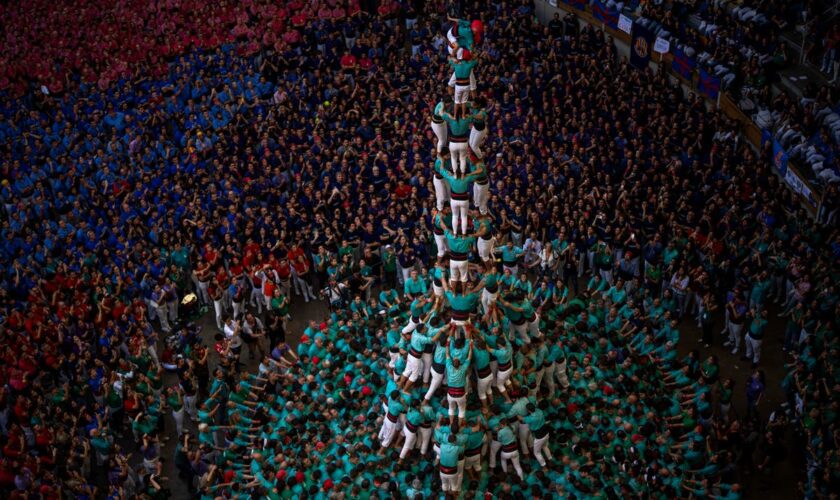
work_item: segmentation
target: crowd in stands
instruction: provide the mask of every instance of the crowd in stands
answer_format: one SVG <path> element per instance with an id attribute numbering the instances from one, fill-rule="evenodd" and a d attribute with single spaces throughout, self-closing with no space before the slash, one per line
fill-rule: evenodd
<path id="1" fill-rule="evenodd" d="M 450 419 L 443 389 L 428 395 L 424 379 L 411 388 L 399 377 L 409 354 L 401 330 L 431 309 L 445 332 L 453 311 L 435 297 L 434 174 L 437 144 L 428 123 L 449 79 L 440 1 L 417 10 L 386 0 L 370 13 L 351 1 L 293 2 L 278 10 L 269 2 L 193 2 L 88 4 L 5 4 L 0 140 L 3 275 L 0 290 L 0 335 L 3 341 L 0 405 L 0 493 L 9 498 L 166 498 L 172 481 L 182 481 L 201 498 L 433 497 L 442 490 L 433 450 L 382 446 L 389 417 L 434 428 L 431 449 L 464 438 L 495 466 L 494 431 L 510 423 L 516 434 L 500 465 L 517 449 L 522 470 L 470 469 L 462 473 L 464 492 L 502 496 L 624 497 L 639 492 L 658 497 L 740 497 L 745 474 L 758 472 L 769 487 L 776 467 L 799 445 L 808 462 L 801 493 L 819 499 L 837 490 L 838 296 L 840 232 L 813 222 L 770 170 L 770 160 L 737 140 L 737 125 L 660 74 L 635 70 L 619 60 L 611 39 L 568 18 L 558 39 L 536 22 L 530 1 L 479 3 L 487 29 L 476 91 L 489 102 L 485 150 L 492 232 L 498 242 L 499 306 L 485 309 L 451 332 L 450 351 L 470 359 L 486 345 L 504 366 L 506 345 L 512 374 L 484 406 L 473 390 L 467 397 L 465 423 Z M 329 315 L 310 323 L 296 348 L 284 341 L 291 305 L 315 299 L 329 304 Z M 764 380 L 761 348 L 789 352 L 789 375 L 783 380 Z M 214 341 L 184 320 L 188 296 L 215 317 Z M 721 379 L 718 366 L 748 357 L 754 368 L 747 380 Z M 761 403 L 767 385 L 782 383 L 789 404 L 773 413 Z M 723 342 L 733 349 L 731 359 L 705 355 L 706 346 Z M 538 314 L 536 333 L 517 329 L 524 310 Z M 783 346 L 767 335 L 769 322 L 786 322 Z M 486 287 L 490 270 L 472 268 L 469 282 Z M 243 369 L 240 361 L 260 355 L 255 374 Z M 694 322 L 703 333 L 697 340 L 679 332 Z M 76 25 L 63 22 L 75 7 L 83 14 Z M 803 437 L 785 447 L 788 425 Z M 177 440 L 174 456 L 161 457 L 162 446 Z M 698 347 L 680 357 L 675 346 L 691 342 Z M 734 411 L 735 399 L 745 398 L 747 414 Z M 164 461 L 174 463 L 176 477 L 166 477 Z M 547 434 L 540 459 L 532 446 Z"/>
<path id="2" fill-rule="evenodd" d="M 837 21 L 833 19 L 832 2 L 742 1 L 717 1 L 603 3 L 618 9 L 686 53 L 701 68 L 720 79 L 721 88 L 733 96 L 741 109 L 762 129 L 770 130 L 817 188 L 834 194 L 840 178 L 838 151 L 840 147 L 840 117 L 837 91 L 831 86 L 807 85 L 801 98 L 774 91 L 772 86 L 780 81 L 778 71 L 798 62 L 799 53 L 789 46 L 782 33 L 798 41 L 803 36 L 796 30 L 804 26 L 813 32 L 815 49 L 808 51 L 817 53 L 815 63 L 836 83 L 840 64 L 835 46 L 838 35 Z M 833 208 L 824 212 L 826 220 Z"/>

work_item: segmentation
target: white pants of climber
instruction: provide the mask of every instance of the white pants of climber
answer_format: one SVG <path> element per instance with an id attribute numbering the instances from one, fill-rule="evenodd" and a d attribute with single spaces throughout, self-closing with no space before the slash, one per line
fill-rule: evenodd
<path id="1" fill-rule="evenodd" d="M 523 344 L 530 344 L 531 341 L 528 335 L 527 322 L 522 322 L 524 323 L 518 325 L 512 322 L 511 321 L 510 327 L 513 331 L 519 338 Z"/>
<path id="2" fill-rule="evenodd" d="M 476 242 L 479 256 L 482 261 L 486 262 L 490 260 L 494 242 L 492 238 L 486 239 L 479 237 Z"/>
<path id="3" fill-rule="evenodd" d="M 529 442 L 531 437 L 530 434 L 530 429 L 528 424 L 519 421 L 518 426 L 518 436 L 519 444 L 521 451 L 522 455 L 528 456 L 530 452 Z"/>
<path id="4" fill-rule="evenodd" d="M 421 358 L 416 357 L 409 353 L 407 357 L 407 361 L 406 366 L 401 376 L 408 378 L 412 383 L 417 381 L 421 377 L 423 369 L 423 364 Z"/>
<path id="5" fill-rule="evenodd" d="M 448 408 L 448 414 L 450 417 L 455 416 L 457 408 L 457 412 L 458 418 L 462 420 L 466 418 L 466 393 L 462 396 L 455 397 L 447 394 Z"/>
<path id="6" fill-rule="evenodd" d="M 424 352 L 421 357 L 423 366 L 422 371 L 422 378 L 424 384 L 428 384 L 430 379 L 431 366 L 433 359 L 433 353 L 429 352 Z"/>
<path id="7" fill-rule="evenodd" d="M 451 155 L 451 164 L 454 172 L 460 172 L 464 174 L 468 173 L 468 167 L 467 163 L 468 157 L 468 145 L 466 141 L 458 142 L 450 140 L 449 143 L 449 147 Z"/>
<path id="8" fill-rule="evenodd" d="M 465 457 L 465 461 L 464 468 L 466 471 L 471 469 L 477 471 L 475 472 L 480 472 L 482 469 L 481 462 L 482 454 L 476 454 L 478 455 L 469 456 Z"/>
<path id="9" fill-rule="evenodd" d="M 477 390 L 479 398 L 483 403 L 487 398 L 487 397 L 492 395 L 492 391 L 491 389 L 494 379 L 492 373 L 484 378 L 477 380 Z"/>
<path id="10" fill-rule="evenodd" d="M 432 427 L 420 427 L 418 431 L 419 437 L 418 436 L 421 455 L 425 456 L 428 451 L 431 442 L 432 432 Z"/>
<path id="11" fill-rule="evenodd" d="M 468 216 L 469 206 L 469 199 L 462 200 L 458 200 L 453 197 L 450 201 L 450 205 L 452 212 L 452 220 L 453 232 L 460 232 L 461 235 L 466 235 L 469 222 Z"/>
<path id="12" fill-rule="evenodd" d="M 496 376 L 495 383 L 496 388 L 502 393 L 506 392 L 505 384 L 511 375 L 512 371 L 512 366 L 507 369 L 502 371 L 498 371 Z"/>
<path id="13" fill-rule="evenodd" d="M 487 207 L 489 199 L 489 182 L 485 183 L 474 182 L 473 185 L 473 201 L 481 214 L 485 214 L 489 211 Z"/>
<path id="14" fill-rule="evenodd" d="M 455 281 L 466 282 L 468 277 L 468 260 L 457 260 L 450 258 L 450 280 Z"/>
<path id="15" fill-rule="evenodd" d="M 447 240 L 445 235 L 434 234 L 434 238 L 437 250 L 437 257 L 441 258 L 445 256 L 449 249 Z"/>
<path id="16" fill-rule="evenodd" d="M 409 318 L 409 320 L 408 324 L 404 327 L 403 328 L 401 332 L 403 334 L 407 334 L 413 332 L 420 323 L 419 318 L 416 322 L 414 317 L 413 316 Z"/>
<path id="17" fill-rule="evenodd" d="M 545 376 L 546 371 L 547 371 L 546 367 L 541 367 L 536 371 L 535 380 L 535 384 L 534 393 L 538 392 Z"/>
<path id="18" fill-rule="evenodd" d="M 405 436 L 405 440 L 402 448 L 399 455 L 400 459 L 404 459 L 407 454 L 412 450 L 413 450 L 417 441 L 417 433 L 409 430 L 407 426 L 403 426 L 403 435 Z"/>
<path id="19" fill-rule="evenodd" d="M 437 390 L 441 385 L 444 377 L 444 373 L 436 371 L 433 367 L 431 370 L 431 380 L 429 388 L 424 398 L 425 401 L 430 401 L 432 397 Z"/>
<path id="20" fill-rule="evenodd" d="M 527 327 L 527 331 L 531 338 L 536 338 L 540 336 L 539 325 L 539 319 L 540 321 L 539 315 L 535 314 L 535 318 L 533 320 L 526 323 Z"/>
<path id="21" fill-rule="evenodd" d="M 501 465 L 503 472 L 507 473 L 507 464 L 508 460 L 510 460 L 516 472 L 520 479 L 523 479 L 523 473 L 520 462 L 519 457 L 519 451 L 509 452 L 501 451 Z"/>
<path id="22" fill-rule="evenodd" d="M 442 178 L 433 177 L 433 184 L 435 192 L 436 207 L 439 211 L 443 210 L 445 203 L 450 200 L 450 189 L 448 184 L 446 180 Z"/>
<path id="23" fill-rule="evenodd" d="M 469 100 L 471 90 L 469 85 L 457 85 L 457 83 L 455 87 L 454 98 L 454 104 L 466 104 Z"/>
<path id="24" fill-rule="evenodd" d="M 498 291 L 494 293 L 490 293 L 485 289 L 482 290 L 481 301 L 482 307 L 485 314 L 489 311 L 490 306 L 496 302 L 498 295 Z M 479 242 L 481 241 L 479 238 Z"/>
<path id="25" fill-rule="evenodd" d="M 546 458 L 553 459 L 549 448 L 547 444 L 549 437 L 548 432 L 544 437 L 540 438 L 534 438 L 533 449 L 534 456 L 542 468 L 546 466 Z"/>
<path id="26" fill-rule="evenodd" d="M 397 422 L 393 422 L 386 416 L 383 421 L 382 427 L 378 435 L 378 438 L 383 447 L 388 447 L 396 434 L 400 430 L 399 419 Z"/>
<path id="27" fill-rule="evenodd" d="M 447 125 L 444 121 L 439 122 L 431 121 L 431 127 L 438 141 L 437 144 L 437 151 L 440 152 L 443 146 L 447 144 L 448 140 L 448 130 Z"/>
<path id="28" fill-rule="evenodd" d="M 447 474 L 442 471 L 440 473 L 441 484 L 441 488 L 443 492 L 458 492 L 460 488 L 459 481 L 459 476 L 457 473 L 453 474 Z"/>
<path id="29" fill-rule="evenodd" d="M 478 130 L 474 128 L 471 128 L 468 144 L 477 157 L 480 159 L 484 158 L 484 153 L 481 148 L 485 141 L 488 134 L 488 128 L 485 124 L 483 130 Z"/>

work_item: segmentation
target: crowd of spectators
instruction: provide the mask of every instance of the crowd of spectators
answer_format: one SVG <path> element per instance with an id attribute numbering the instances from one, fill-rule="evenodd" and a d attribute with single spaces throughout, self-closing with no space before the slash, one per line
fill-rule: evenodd
<path id="1" fill-rule="evenodd" d="M 410 280 L 430 281 L 435 252 L 431 235 L 433 136 L 427 125 L 447 78 L 440 3 L 426 3 L 424 17 L 385 1 L 371 14 L 347 2 L 291 2 L 282 17 L 265 2 L 197 2 L 157 4 L 115 2 L 112 10 L 85 8 L 84 36 L 62 36 L 67 11 L 37 1 L 40 17 L 5 3 L 4 94 L 0 101 L 2 149 L 2 369 L 0 490 L 9 497 L 165 497 L 170 481 L 183 481 L 201 497 L 433 496 L 440 490 L 428 456 L 399 461 L 376 440 L 384 414 L 380 401 L 395 385 L 388 367 L 389 336 L 407 320 L 409 299 L 394 291 Z M 659 74 L 634 70 L 618 59 L 611 39 L 570 19 L 557 40 L 535 21 L 529 1 L 490 3 L 479 11 L 488 27 L 479 88 L 491 104 L 487 144 L 496 237 L 531 253 L 531 278 L 501 282 L 540 308 L 546 340 L 566 362 L 569 387 L 537 388 L 550 430 L 551 468 L 524 460 L 525 480 L 491 470 L 469 483 L 468 490 L 523 497 L 530 494 L 621 497 L 634 490 L 658 496 L 738 496 L 742 474 L 761 471 L 770 483 L 773 469 L 786 456 L 782 440 L 789 419 L 802 434 L 808 472 L 802 491 L 813 499 L 837 490 L 837 292 L 840 233 L 812 222 L 770 171 L 770 163 L 736 139 L 736 125 Z M 765 348 L 789 351 L 791 373 L 784 381 L 763 379 L 760 356 L 772 301 L 781 303 L 786 333 L 783 347 L 768 338 Z M 330 316 L 310 325 L 296 350 L 283 340 L 291 303 L 313 299 L 329 302 Z M 696 351 L 682 358 L 674 350 L 685 322 L 699 323 L 705 344 L 719 343 L 720 316 L 734 356 L 720 361 Z M 189 295 L 218 314 L 214 345 L 204 346 L 201 332 L 185 326 L 179 306 Z M 748 381 L 719 380 L 717 365 L 748 354 L 756 369 Z M 513 397 L 529 396 L 531 353 L 517 346 Z M 765 384 L 784 382 L 789 414 L 760 406 Z M 173 460 L 179 477 L 164 478 L 160 446 L 170 438 L 178 441 Z M 239 363 L 244 351 L 266 353 L 256 374 L 244 372 Z M 743 390 L 749 412 L 736 415 L 730 403 Z M 166 20 L 157 33 L 146 35 L 148 23 Z M 130 24 L 120 31 L 108 19 Z M 166 369 L 178 376 L 167 386 Z M 470 399 L 470 418 L 480 407 Z"/>
<path id="2" fill-rule="evenodd" d="M 807 51 L 817 53 L 815 63 L 835 84 L 840 66 L 835 45 L 838 34 L 832 2 L 742 1 L 696 1 L 686 2 L 644 2 L 639 5 L 607 2 L 620 8 L 640 23 L 685 52 L 701 68 L 720 79 L 720 88 L 732 95 L 740 108 L 762 129 L 770 130 L 817 188 L 835 194 L 840 175 L 838 156 L 840 145 L 840 119 L 837 93 L 833 86 L 814 83 L 804 86 L 801 98 L 793 96 L 779 84 L 779 71 L 797 63 L 800 55 L 786 40 L 800 41 L 802 37 L 798 30 L 805 29 L 812 31 L 817 42 L 806 42 L 816 47 Z M 834 206 L 823 215 L 826 219 Z"/>

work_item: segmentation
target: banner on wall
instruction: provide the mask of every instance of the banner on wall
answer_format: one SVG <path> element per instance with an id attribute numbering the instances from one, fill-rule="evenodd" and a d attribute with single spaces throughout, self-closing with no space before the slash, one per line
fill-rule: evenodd
<path id="1" fill-rule="evenodd" d="M 798 194 L 802 194 L 805 187 L 804 183 L 792 169 L 788 168 L 784 175 L 784 179 L 786 183 L 790 186 L 792 190 Z"/>
<path id="2" fill-rule="evenodd" d="M 679 47 L 676 46 L 672 48 L 671 52 L 673 56 L 672 66 L 672 70 L 686 80 L 691 80 L 693 72 L 696 66 L 696 62 L 691 58 Z"/>
<path id="3" fill-rule="evenodd" d="M 580 10 L 585 10 L 587 4 L 587 0 L 564 0 L 568 5 L 575 9 Z"/>
<path id="4" fill-rule="evenodd" d="M 787 171 L 788 159 L 788 155 L 782 146 L 777 140 L 773 140 L 773 163 L 779 174 L 786 177 Z"/>
<path id="5" fill-rule="evenodd" d="M 594 17 L 606 25 L 617 30 L 619 18 L 619 14 L 617 10 L 608 7 L 605 3 L 600 0 L 594 0 L 592 4 L 592 13 Z"/>
<path id="6" fill-rule="evenodd" d="M 660 53 L 662 54 L 670 52 L 670 44 L 669 40 L 657 37 L 654 45 L 654 52 Z"/>
<path id="7" fill-rule="evenodd" d="M 630 64 L 639 69 L 647 68 L 650 61 L 653 47 L 654 35 L 649 29 L 635 22 L 632 27 L 632 37 L 630 49 Z"/>
<path id="8" fill-rule="evenodd" d="M 623 14 L 620 14 L 618 22 L 618 29 L 628 34 L 631 34 L 633 23 L 631 19 Z"/>
<path id="9" fill-rule="evenodd" d="M 720 79 L 712 73 L 709 73 L 700 68 L 699 73 L 698 90 L 709 98 L 712 99 L 717 99 L 720 88 Z"/>

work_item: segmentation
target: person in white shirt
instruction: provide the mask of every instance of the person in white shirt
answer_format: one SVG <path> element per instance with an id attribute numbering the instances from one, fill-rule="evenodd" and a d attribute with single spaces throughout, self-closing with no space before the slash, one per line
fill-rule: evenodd
<path id="1" fill-rule="evenodd" d="M 547 242 L 539 253 L 539 263 L 541 274 L 541 276 L 548 276 L 553 277 L 559 263 L 558 260 L 558 255 L 551 242 Z"/>
<path id="2" fill-rule="evenodd" d="M 678 309 L 677 318 L 681 318 L 685 312 L 688 289 L 690 280 L 688 275 L 683 268 L 680 268 L 672 277 L 670 281 L 670 287 L 672 290 L 677 303 Z"/>

